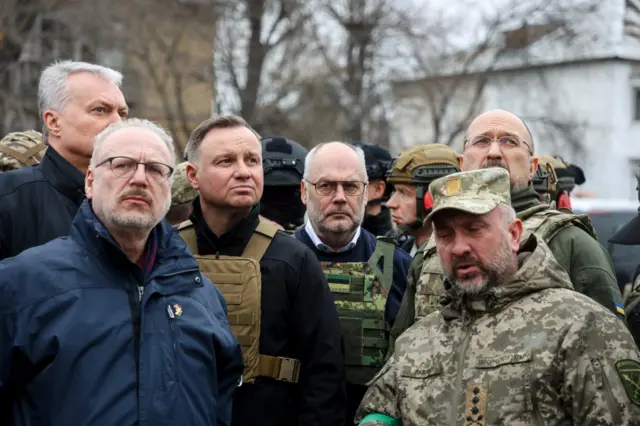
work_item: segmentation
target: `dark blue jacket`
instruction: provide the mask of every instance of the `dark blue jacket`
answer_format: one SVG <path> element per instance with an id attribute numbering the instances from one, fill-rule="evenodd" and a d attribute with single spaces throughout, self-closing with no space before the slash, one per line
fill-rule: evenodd
<path id="1" fill-rule="evenodd" d="M 242 354 L 228 324 L 224 301 L 220 293 L 200 272 L 196 262 L 177 233 L 164 221 L 153 230 L 158 252 L 153 269 L 147 274 L 128 260 L 85 201 L 75 217 L 70 236 L 57 239 L 0 262 L 0 403 L 11 412 L 11 419 L 1 412 L 2 425 L 94 425 L 98 426 L 145 425 L 230 425 L 231 397 L 242 372 Z"/>
<path id="2" fill-rule="evenodd" d="M 312 249 L 320 262 L 366 262 L 370 258 L 374 251 L 376 246 L 376 237 L 365 229 L 361 228 L 361 233 L 355 246 L 350 250 L 339 253 L 329 253 L 317 250 L 303 226 L 296 230 L 295 234 L 296 238 Z M 407 286 L 407 281 L 408 273 L 411 261 L 411 257 L 406 251 L 396 248 L 394 253 L 393 282 L 390 290 L 385 312 L 385 318 L 390 325 L 393 325 L 400 306 L 401 301 Z"/>
<path id="3" fill-rule="evenodd" d="M 84 175 L 49 146 L 40 164 L 8 172 L 0 173 L 0 260 L 15 256 L 26 249 L 44 244 L 56 238 L 69 235 L 72 223 L 80 205 L 85 200 L 84 187 Z"/>

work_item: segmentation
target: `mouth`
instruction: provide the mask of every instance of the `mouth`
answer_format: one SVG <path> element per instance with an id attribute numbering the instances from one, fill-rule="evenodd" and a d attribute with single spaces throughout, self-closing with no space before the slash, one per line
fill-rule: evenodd
<path id="1" fill-rule="evenodd" d="M 478 270 L 477 266 L 471 263 L 464 263 L 456 266 L 456 272 L 460 275 L 468 275 L 473 273 L 478 272 Z"/>
<path id="2" fill-rule="evenodd" d="M 245 191 L 250 190 L 254 190 L 254 187 L 245 185 L 243 186 L 236 186 L 230 189 L 233 190 L 243 190 Z"/>
<path id="3" fill-rule="evenodd" d="M 137 204 L 143 204 L 150 205 L 150 203 L 146 198 L 138 196 L 129 196 L 123 198 L 123 201 L 128 201 Z"/>

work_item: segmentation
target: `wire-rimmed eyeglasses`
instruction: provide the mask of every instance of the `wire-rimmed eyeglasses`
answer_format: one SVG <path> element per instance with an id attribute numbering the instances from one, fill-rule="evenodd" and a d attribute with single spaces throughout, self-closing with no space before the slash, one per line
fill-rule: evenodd
<path id="1" fill-rule="evenodd" d="M 173 167 L 163 163 L 157 162 L 140 162 L 131 158 L 123 156 L 117 156 L 113 157 L 109 157 L 97 165 L 96 168 L 108 163 L 114 175 L 119 178 L 130 178 L 135 172 L 139 165 L 143 165 L 146 175 L 151 179 L 159 183 L 167 181 L 174 171 Z"/>
<path id="2" fill-rule="evenodd" d="M 317 194 L 321 196 L 332 196 L 337 192 L 338 186 L 342 187 L 345 194 L 349 196 L 355 196 L 362 195 L 368 182 L 358 181 L 338 181 L 320 180 L 314 183 L 305 179 L 305 181 L 314 186 Z"/>

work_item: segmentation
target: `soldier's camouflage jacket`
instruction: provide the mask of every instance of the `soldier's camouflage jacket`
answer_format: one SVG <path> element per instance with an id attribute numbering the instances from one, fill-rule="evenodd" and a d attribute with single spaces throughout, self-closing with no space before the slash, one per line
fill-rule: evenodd
<path id="1" fill-rule="evenodd" d="M 519 270 L 508 284 L 489 290 L 472 300 L 458 295 L 449 283 L 440 310 L 417 322 L 397 340 L 395 353 L 372 382 L 358 412 L 357 421 L 371 413 L 381 413 L 401 420 L 403 426 L 494 425 L 524 426 L 605 425 L 640 425 L 640 354 L 623 322 L 596 302 L 573 290 L 566 273 L 555 260 L 548 247 L 534 235 L 521 246 L 519 254 Z M 386 424 L 374 419 L 361 425 L 380 426 Z"/>

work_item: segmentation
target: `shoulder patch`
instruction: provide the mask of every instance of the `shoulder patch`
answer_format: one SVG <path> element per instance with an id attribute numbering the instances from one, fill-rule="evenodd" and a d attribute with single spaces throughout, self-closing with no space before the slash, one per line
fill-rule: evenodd
<path id="1" fill-rule="evenodd" d="M 626 359 L 616 362 L 615 367 L 620 377 L 626 392 L 631 402 L 640 407 L 640 362 L 630 359 Z"/>

